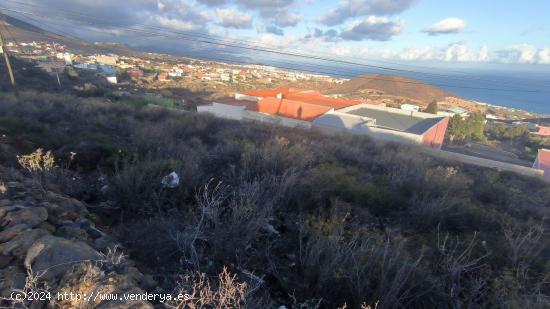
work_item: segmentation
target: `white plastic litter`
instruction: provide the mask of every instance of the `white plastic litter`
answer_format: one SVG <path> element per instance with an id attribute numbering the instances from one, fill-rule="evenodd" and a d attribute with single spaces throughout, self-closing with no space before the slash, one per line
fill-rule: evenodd
<path id="1" fill-rule="evenodd" d="M 170 174 L 162 178 L 161 183 L 164 187 L 169 188 L 176 188 L 179 184 L 180 179 L 179 178 L 178 174 L 175 172 L 171 172 Z"/>

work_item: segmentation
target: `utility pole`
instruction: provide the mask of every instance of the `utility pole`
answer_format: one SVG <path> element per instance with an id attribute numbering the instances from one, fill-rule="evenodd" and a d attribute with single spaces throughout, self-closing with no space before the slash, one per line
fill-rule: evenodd
<path id="1" fill-rule="evenodd" d="M 56 67 L 53 68 L 56 75 L 57 81 L 59 88 L 61 88 L 61 84 L 58 71 Z M 54 57 L 57 57 L 57 49 L 55 43 L 56 42 L 52 42 L 54 50 L 54 55 L 55 53 Z"/>
<path id="2" fill-rule="evenodd" d="M 0 44 L 2 48 L 2 52 L 4 56 L 4 58 L 9 75 L 11 83 L 14 89 L 16 97 L 19 95 L 16 83 L 12 69 L 7 49 L 1 32 L 0 33 Z"/>

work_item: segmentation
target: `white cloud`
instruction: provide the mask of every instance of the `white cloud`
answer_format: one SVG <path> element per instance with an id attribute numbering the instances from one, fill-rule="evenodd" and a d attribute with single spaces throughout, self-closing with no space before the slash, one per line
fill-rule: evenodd
<path id="1" fill-rule="evenodd" d="M 352 52 L 352 48 L 349 46 L 341 45 L 337 45 L 330 48 L 330 52 L 338 56 L 349 56 Z"/>
<path id="2" fill-rule="evenodd" d="M 177 30 L 188 31 L 192 31 L 200 29 L 202 27 L 195 23 L 188 21 L 184 21 L 177 19 L 172 19 L 160 16 L 157 16 L 157 21 L 161 26 L 166 27 Z"/>
<path id="3" fill-rule="evenodd" d="M 347 29 L 341 32 L 340 37 L 345 40 L 360 41 L 367 40 L 384 41 L 388 41 L 395 35 L 399 34 L 404 28 L 405 24 L 401 21 L 391 21 L 385 17 L 370 16 L 362 21 L 356 21 L 348 25 Z"/>
<path id="4" fill-rule="evenodd" d="M 428 61 L 430 60 L 452 62 L 482 62 L 489 61 L 489 51 L 487 47 L 483 46 L 477 50 L 469 47 L 463 43 L 454 43 L 442 48 L 428 47 L 422 47 L 408 48 L 404 49 L 400 52 L 393 55 L 389 58 L 397 58 L 401 60 L 412 61 Z"/>
<path id="5" fill-rule="evenodd" d="M 543 48 L 539 50 L 534 46 L 527 44 L 519 44 L 497 51 L 498 60 L 505 63 L 515 63 L 526 64 L 547 63 L 548 59 L 548 48 Z"/>
<path id="6" fill-rule="evenodd" d="M 548 47 L 540 49 L 537 55 L 538 55 L 539 63 L 542 64 L 550 64 L 550 48 Z"/>
<path id="7" fill-rule="evenodd" d="M 431 47 L 421 47 L 419 48 L 408 48 L 404 49 L 400 54 L 399 52 L 398 58 L 402 60 L 407 60 L 411 61 L 418 60 L 432 60 L 435 58 L 434 55 L 434 49 Z"/>
<path id="8" fill-rule="evenodd" d="M 219 21 L 219 25 L 228 28 L 243 29 L 252 28 L 252 16 L 248 14 L 232 9 L 220 9 L 216 10 Z"/>
<path id="9" fill-rule="evenodd" d="M 300 21 L 301 17 L 300 15 L 295 13 L 291 13 L 287 11 L 281 11 L 276 14 L 272 20 L 273 20 L 273 24 L 274 24 L 280 27 L 292 27 L 294 26 Z"/>
<path id="10" fill-rule="evenodd" d="M 416 0 L 341 0 L 336 8 L 330 10 L 321 17 L 318 21 L 323 24 L 329 26 L 333 26 L 341 24 L 350 18 L 371 15 L 391 15 L 403 12 L 418 1 Z"/>
<path id="11" fill-rule="evenodd" d="M 462 19 L 451 17 L 452 18 L 447 18 L 433 24 L 429 27 L 423 30 L 422 31 L 430 35 L 449 34 L 454 34 L 462 32 L 466 28 L 466 23 Z"/>
<path id="12" fill-rule="evenodd" d="M 161 11 L 165 8 L 165 4 L 164 4 L 160 1 L 157 2 L 157 7 L 159 11 Z"/>

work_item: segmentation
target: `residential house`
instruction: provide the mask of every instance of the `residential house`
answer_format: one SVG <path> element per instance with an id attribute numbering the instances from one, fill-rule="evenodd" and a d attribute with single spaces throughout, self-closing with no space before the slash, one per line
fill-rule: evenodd
<path id="1" fill-rule="evenodd" d="M 545 181 L 546 181 L 550 182 L 550 150 L 548 149 L 539 149 L 537 157 L 534 163 L 533 168 L 541 170 L 544 172 L 543 176 Z"/>

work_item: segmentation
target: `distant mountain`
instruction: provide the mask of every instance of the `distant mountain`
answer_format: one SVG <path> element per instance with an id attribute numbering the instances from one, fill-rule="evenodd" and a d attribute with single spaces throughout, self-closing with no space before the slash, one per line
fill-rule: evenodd
<path id="1" fill-rule="evenodd" d="M 456 97 L 458 96 L 440 88 L 427 84 L 425 84 L 420 81 L 399 76 L 392 76 L 380 74 L 365 74 L 350 80 L 328 91 L 334 94 L 352 95 L 371 90 L 383 93 L 385 95 L 404 97 L 413 99 L 424 102 L 429 102 L 433 100 L 442 100 L 447 97 Z"/>
<path id="2" fill-rule="evenodd" d="M 13 41 L 14 38 L 17 42 L 26 42 L 39 41 L 41 42 L 50 41 L 67 46 L 68 48 L 77 52 L 94 53 L 113 53 L 121 55 L 134 55 L 139 53 L 125 45 L 116 43 L 98 42 L 91 42 L 50 32 L 26 22 L 8 15 L 0 14 L 0 22 L 2 25 L 1 29 L 6 41 Z"/>

